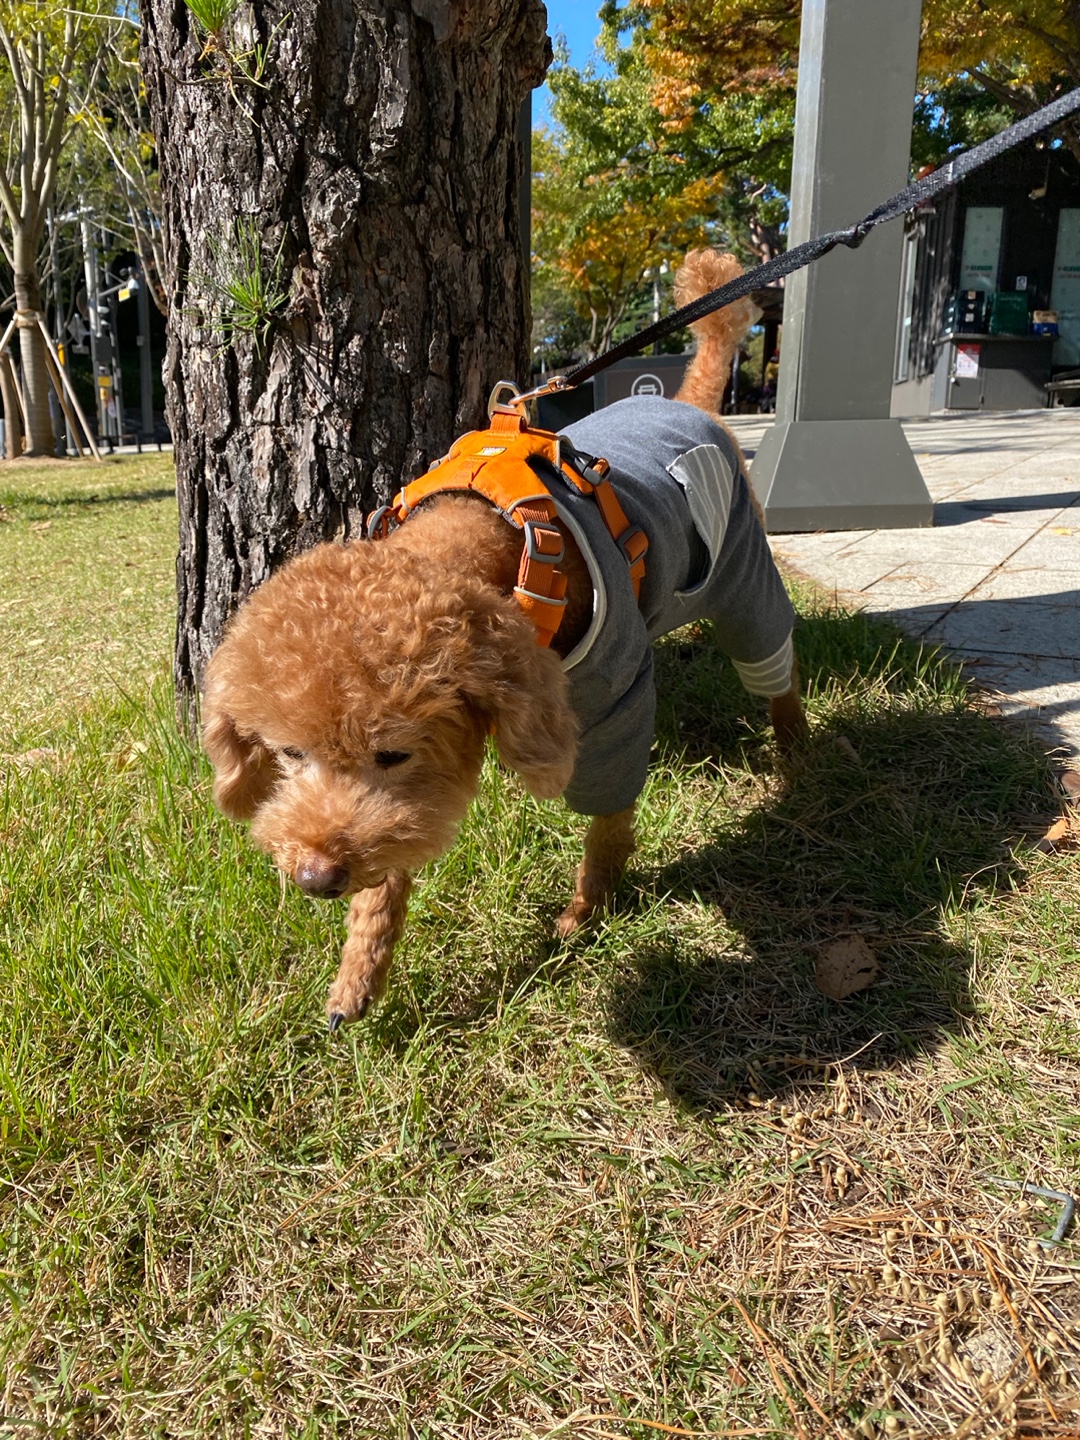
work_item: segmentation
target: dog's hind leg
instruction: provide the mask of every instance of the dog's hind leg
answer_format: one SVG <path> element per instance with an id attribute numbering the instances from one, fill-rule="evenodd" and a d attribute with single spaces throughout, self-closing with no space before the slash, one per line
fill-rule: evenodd
<path id="1" fill-rule="evenodd" d="M 343 947 L 339 972 L 330 989 L 326 1007 L 330 1032 L 334 1032 L 344 1023 L 360 1019 L 368 1008 L 383 992 L 393 955 L 393 949 L 404 928 L 412 878 L 406 871 L 392 872 L 378 885 L 360 890 L 353 895 L 347 921 L 348 935 Z"/>
<path id="2" fill-rule="evenodd" d="M 793 660 L 791 675 L 791 689 L 780 695 L 769 698 L 770 717 L 778 750 L 783 757 L 790 756 L 807 737 L 809 730 L 802 703 L 797 660 Z"/>
<path id="3" fill-rule="evenodd" d="M 633 816 L 635 811 L 633 806 L 613 814 L 593 817 L 586 835 L 584 857 L 578 869 L 574 897 L 558 918 L 555 933 L 561 938 L 566 938 L 589 920 L 595 912 L 608 905 L 621 878 L 627 861 L 634 848 Z"/>

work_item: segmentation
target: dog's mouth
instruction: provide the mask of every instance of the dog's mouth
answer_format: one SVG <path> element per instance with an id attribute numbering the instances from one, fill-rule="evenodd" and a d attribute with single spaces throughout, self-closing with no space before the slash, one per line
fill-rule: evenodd
<path id="1" fill-rule="evenodd" d="M 341 893 L 350 895 L 360 890 L 374 888 L 384 883 L 389 873 L 387 869 L 375 872 L 351 873 L 348 888 Z"/>

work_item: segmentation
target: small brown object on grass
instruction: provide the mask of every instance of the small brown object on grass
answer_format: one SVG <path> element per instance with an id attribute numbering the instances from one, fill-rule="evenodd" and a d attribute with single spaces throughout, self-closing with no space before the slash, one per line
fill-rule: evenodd
<path id="1" fill-rule="evenodd" d="M 1049 826 L 1045 834 L 1035 842 L 1034 848 L 1045 853 L 1055 853 L 1065 849 L 1073 849 L 1077 843 L 1070 818 L 1062 817 Z"/>
<path id="2" fill-rule="evenodd" d="M 869 987 L 879 974 L 879 966 L 873 951 L 861 935 L 853 934 L 829 943 L 819 951 L 815 971 L 815 984 L 820 991 L 830 998 L 838 1001 Z"/>

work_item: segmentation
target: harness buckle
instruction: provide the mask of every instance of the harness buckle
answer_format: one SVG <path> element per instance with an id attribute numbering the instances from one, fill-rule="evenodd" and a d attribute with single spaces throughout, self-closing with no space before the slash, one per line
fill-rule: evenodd
<path id="1" fill-rule="evenodd" d="M 540 606 L 551 607 L 560 611 L 564 609 L 568 603 L 567 597 L 547 596 L 530 590 L 519 584 L 514 587 L 514 594 L 518 597 L 524 597 Z"/>
<path id="2" fill-rule="evenodd" d="M 562 563 L 565 555 L 565 546 L 561 532 L 551 524 L 536 520 L 525 520 L 523 526 L 526 560 L 557 566 Z"/>
<path id="3" fill-rule="evenodd" d="M 641 527 L 631 527 L 626 530 L 614 541 L 622 553 L 632 574 L 640 566 L 640 574 L 644 573 L 644 557 L 650 547 L 647 535 Z"/>

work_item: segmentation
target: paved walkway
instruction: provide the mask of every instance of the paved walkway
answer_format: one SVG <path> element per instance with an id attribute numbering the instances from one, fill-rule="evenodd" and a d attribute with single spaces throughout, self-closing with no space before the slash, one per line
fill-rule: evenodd
<path id="1" fill-rule="evenodd" d="M 904 422 L 904 428 L 936 507 L 934 528 L 836 532 L 772 537 L 774 550 L 798 570 L 843 596 L 895 621 L 913 636 L 940 643 L 965 663 L 976 682 L 998 696 L 1002 711 L 1029 717 L 1059 756 L 1080 756 L 1080 407 L 987 415 L 954 415 Z M 739 416 L 731 423 L 748 454 L 753 453 L 771 419 Z"/>

